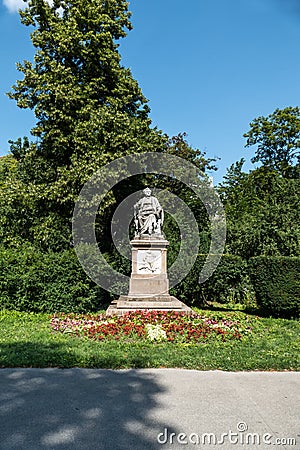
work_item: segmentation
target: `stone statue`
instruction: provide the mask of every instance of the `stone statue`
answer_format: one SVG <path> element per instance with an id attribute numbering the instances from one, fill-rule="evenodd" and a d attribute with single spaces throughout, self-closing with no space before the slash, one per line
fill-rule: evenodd
<path id="1" fill-rule="evenodd" d="M 134 217 L 136 236 L 152 236 L 150 235 L 162 236 L 162 232 L 161 230 L 163 223 L 163 210 L 159 203 L 158 199 L 151 195 L 151 191 L 148 187 L 143 190 L 144 197 L 137 202 L 134 206 Z"/>

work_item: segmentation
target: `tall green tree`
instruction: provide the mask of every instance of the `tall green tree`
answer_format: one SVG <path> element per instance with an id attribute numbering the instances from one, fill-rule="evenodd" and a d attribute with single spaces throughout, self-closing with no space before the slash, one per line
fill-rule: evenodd
<path id="1" fill-rule="evenodd" d="M 19 107 L 33 109 L 37 120 L 35 126 L 31 131 L 36 143 L 28 145 L 29 140 L 12 143 L 12 151 L 19 160 L 18 175 L 31 191 L 37 190 L 36 206 L 41 223 L 53 225 L 56 216 L 60 228 L 62 219 L 69 229 L 74 202 L 84 182 L 99 168 L 114 159 L 127 154 L 164 149 L 168 138 L 151 126 L 147 101 L 129 69 L 122 66 L 117 41 L 126 36 L 126 32 L 132 28 L 127 2 L 123 0 L 54 0 L 51 4 L 44 0 L 30 0 L 26 9 L 20 12 L 22 24 L 33 28 L 31 39 L 36 50 L 33 62 L 27 61 L 18 64 L 18 69 L 23 75 L 23 79 L 16 82 L 8 96 L 17 101 Z M 49 222 L 49 213 L 52 218 Z"/>
<path id="2" fill-rule="evenodd" d="M 300 205 L 299 201 L 300 187 L 300 179 L 285 178 L 277 171 L 266 166 L 262 166 L 248 173 L 244 172 L 242 168 L 244 160 L 241 160 L 230 167 L 224 181 L 219 188 L 220 193 L 225 209 L 227 221 L 227 252 L 241 256 L 246 259 L 260 255 L 272 255 L 295 256 L 300 255 Z"/>
<path id="3" fill-rule="evenodd" d="M 246 174 L 243 170 L 244 158 L 230 167 L 219 189 L 225 206 L 227 218 L 227 251 L 246 258 L 259 255 L 273 255 L 296 256 L 300 255 L 300 205 L 299 201 L 300 193 L 300 109 L 296 107 L 288 107 L 282 110 L 277 109 L 267 117 L 257 117 L 250 125 L 250 130 L 243 135 L 247 138 L 246 147 L 256 146 L 255 155 L 251 160 L 262 165 Z"/>
<path id="4" fill-rule="evenodd" d="M 300 155 L 300 111 L 299 107 L 289 107 L 282 109 L 276 109 L 273 113 L 266 117 L 261 116 L 253 120 L 250 124 L 250 130 L 243 136 L 247 138 L 246 147 L 257 145 L 255 155 L 252 159 L 252 162 L 260 162 L 265 166 L 275 170 L 284 176 L 292 178 L 299 175 Z"/>

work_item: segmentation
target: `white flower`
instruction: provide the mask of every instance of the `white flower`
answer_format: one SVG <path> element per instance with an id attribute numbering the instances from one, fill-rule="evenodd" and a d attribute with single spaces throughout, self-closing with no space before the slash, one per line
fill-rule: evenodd
<path id="1" fill-rule="evenodd" d="M 147 337 L 152 341 L 159 341 L 166 340 L 167 338 L 166 332 L 163 329 L 161 325 L 157 324 L 158 325 L 146 324 L 145 326 L 147 334 Z"/>

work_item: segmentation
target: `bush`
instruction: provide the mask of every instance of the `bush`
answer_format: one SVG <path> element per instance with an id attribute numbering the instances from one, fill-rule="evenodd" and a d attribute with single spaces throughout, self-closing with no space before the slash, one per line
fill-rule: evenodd
<path id="1" fill-rule="evenodd" d="M 208 255 L 199 254 L 197 258 L 194 266 L 191 271 L 183 281 L 171 290 L 171 293 L 187 304 L 197 306 L 202 306 L 209 301 L 224 303 L 241 303 L 248 304 L 254 296 L 253 290 L 247 270 L 247 263 L 241 257 L 233 255 L 222 255 L 218 266 L 209 279 L 202 284 L 199 284 L 199 275 Z"/>
<path id="2" fill-rule="evenodd" d="M 57 253 L 52 252 L 44 253 L 29 245 L 24 245 L 14 249 L 0 248 L 0 308 L 12 309 L 22 311 L 51 313 L 56 312 L 83 312 L 99 310 L 102 304 L 109 301 L 108 294 L 89 279 L 83 270 L 73 249 Z"/>
<path id="3" fill-rule="evenodd" d="M 276 317 L 288 318 L 299 317 L 300 307 L 300 257 L 287 257 L 279 256 L 277 257 L 263 256 L 254 257 L 249 260 L 249 272 L 252 279 L 258 305 L 266 312 Z"/>

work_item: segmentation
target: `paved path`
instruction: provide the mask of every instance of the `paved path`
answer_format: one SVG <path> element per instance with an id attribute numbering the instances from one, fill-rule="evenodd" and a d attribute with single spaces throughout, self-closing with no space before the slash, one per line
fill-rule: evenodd
<path id="1" fill-rule="evenodd" d="M 117 371 L 96 369 L 0 369 L 0 448 L 4 450 L 52 450 L 86 450 L 201 449 L 300 449 L 300 373 L 272 372 L 229 373 L 217 371 L 207 372 L 172 369 L 146 369 Z"/>

